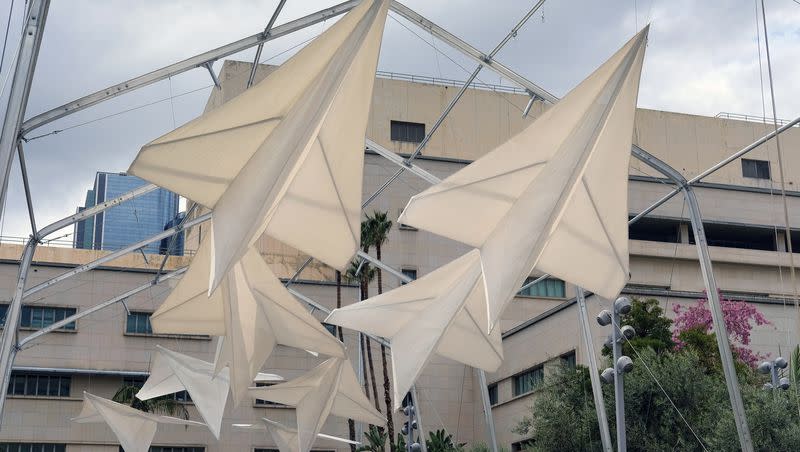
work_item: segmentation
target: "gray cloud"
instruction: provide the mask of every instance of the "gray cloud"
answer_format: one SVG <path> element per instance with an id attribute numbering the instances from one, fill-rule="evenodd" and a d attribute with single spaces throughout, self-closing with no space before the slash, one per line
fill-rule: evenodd
<path id="1" fill-rule="evenodd" d="M 550 0 L 497 57 L 507 65 L 561 97 L 649 21 L 652 25 L 639 102 L 642 107 L 709 115 L 722 111 L 760 115 L 762 110 L 754 1 L 695 2 L 690 0 L 604 1 Z M 76 1 L 52 3 L 27 115 L 31 116 L 88 93 L 262 30 L 278 0 L 192 1 Z M 28 142 L 26 152 L 39 226 L 72 212 L 80 203 L 97 170 L 124 171 L 142 144 L 199 115 L 210 91 L 210 79 L 204 71 L 194 70 L 58 121 L 32 134 L 36 135 L 64 128 L 63 132 Z M 409 0 L 406 4 L 484 51 L 490 50 L 535 2 L 514 0 L 478 1 L 474 0 L 440 1 Z M 475 64 L 403 20 L 388 19 L 379 70 L 463 79 Z M 800 89 L 794 81 L 800 76 L 800 6 L 790 0 L 769 0 L 767 9 L 779 117 L 794 117 L 800 109 Z M 18 168 L 14 168 L 2 231 L 5 236 L 25 236 L 30 233 Z M 272 56 L 322 32 L 329 23 L 316 26 L 266 45 L 264 57 Z M 278 24 L 331 5 L 334 1 L 288 1 Z M 17 1 L 6 65 L 17 44 L 23 2 Z M 197 89 L 198 91 L 84 125 L 90 121 Z M 480 77 L 491 84 L 501 81 L 496 74 L 484 70 Z M 246 51 L 231 58 L 251 60 L 254 51 Z M 282 62 L 290 53 L 269 62 Z M 0 13 L 5 14 L 8 6 L 0 5 Z"/>

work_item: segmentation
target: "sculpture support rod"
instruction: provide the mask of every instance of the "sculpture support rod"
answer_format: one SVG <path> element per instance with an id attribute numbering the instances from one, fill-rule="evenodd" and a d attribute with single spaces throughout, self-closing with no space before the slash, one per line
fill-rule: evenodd
<path id="1" fill-rule="evenodd" d="M 558 98 L 541 87 L 526 79 L 512 70 L 498 62 L 492 59 L 464 41 L 396 0 L 393 0 L 390 5 L 391 9 L 406 19 L 434 35 L 483 66 L 487 66 L 498 73 L 521 86 L 527 90 L 532 94 L 552 103 L 557 102 Z"/>
<path id="2" fill-rule="evenodd" d="M 673 181 L 683 191 L 688 207 L 702 274 L 711 310 L 713 325 L 716 332 L 716 338 L 727 388 L 733 411 L 736 428 L 742 450 L 746 452 L 752 452 L 754 449 L 741 395 L 726 327 L 722 310 L 720 297 L 714 274 L 698 202 L 691 186 L 687 180 L 676 170 L 637 146 L 633 146 L 633 155 L 644 163 L 660 172 Z"/>
<path id="3" fill-rule="evenodd" d="M 737 159 L 745 155 L 794 126 L 800 123 L 800 117 L 798 117 L 788 123 L 774 130 L 717 163 L 686 182 L 687 185 L 693 185 Z M 639 213 L 633 218 L 638 220 L 641 217 L 651 212 L 662 205 L 681 192 L 682 188 L 676 188 Z"/>
<path id="4" fill-rule="evenodd" d="M 156 285 L 161 282 L 182 274 L 188 269 L 185 267 L 166 274 L 157 280 L 151 280 L 144 284 L 99 304 L 91 307 L 41 329 L 18 341 L 18 348 L 22 350 L 24 346 L 44 335 L 61 328 L 71 323 L 109 306 L 125 300 L 130 297 L 148 289 Z"/>
<path id="5" fill-rule="evenodd" d="M 115 85 L 106 88 L 45 112 L 25 121 L 22 125 L 22 134 L 26 134 L 35 129 L 51 122 L 119 95 L 151 84 L 199 67 L 204 67 L 204 64 L 212 62 L 255 46 L 278 38 L 347 12 L 358 4 L 360 0 L 350 0 L 328 8 L 324 9 L 273 28 L 267 37 L 261 32 L 215 49 L 205 52 Z"/>
<path id="6" fill-rule="evenodd" d="M 263 48 L 264 43 L 260 42 L 257 47 L 252 68 L 246 85 L 246 89 L 251 87 L 253 84 L 259 62 Z M 262 34 L 265 39 L 268 36 L 276 20 L 286 1 L 287 0 L 281 0 L 272 15 Z"/>
<path id="7" fill-rule="evenodd" d="M 30 288 L 23 293 L 23 297 L 29 296 L 77 274 L 91 270 L 116 259 L 126 254 L 139 249 L 149 244 L 171 236 L 185 229 L 209 220 L 212 214 L 209 212 L 184 223 L 167 229 L 162 232 L 144 239 L 135 243 L 90 262 L 79 266 Z"/>
<path id="8" fill-rule="evenodd" d="M 580 287 L 576 287 L 576 296 L 578 307 L 579 321 L 586 350 L 593 396 L 603 448 L 604 452 L 612 452 L 612 447 L 608 423 L 606 410 L 604 402 L 594 346 L 593 346 L 588 314 L 585 299 L 584 290 Z"/>
<path id="9" fill-rule="evenodd" d="M 26 109 L 38 55 L 44 32 L 50 0 L 32 0 L 29 4 L 20 42 L 5 114 L 0 132 L 0 211 L 5 206 L 8 181 L 13 160 L 14 149 L 17 144 Z"/>
<path id="10" fill-rule="evenodd" d="M 622 340 L 620 327 L 621 323 L 620 315 L 616 308 L 611 310 L 612 322 L 612 364 L 614 380 L 615 418 L 617 448 L 618 452 L 627 452 L 624 394 L 624 376 L 622 371 L 618 365 L 619 360 L 622 355 Z"/>

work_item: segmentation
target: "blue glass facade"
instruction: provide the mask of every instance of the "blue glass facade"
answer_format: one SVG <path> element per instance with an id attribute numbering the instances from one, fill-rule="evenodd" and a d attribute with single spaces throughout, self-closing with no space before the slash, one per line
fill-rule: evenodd
<path id="1" fill-rule="evenodd" d="M 111 208 L 91 219 L 76 223 L 74 243 L 76 248 L 107 250 L 116 250 L 156 234 L 163 231 L 168 223 L 174 220 L 178 214 L 179 198 L 176 194 L 160 188 Z M 93 189 L 88 191 L 85 208 L 100 204 L 148 183 L 138 177 L 119 173 L 97 172 Z M 144 248 L 145 253 L 159 254 L 160 242 L 154 242 Z"/>

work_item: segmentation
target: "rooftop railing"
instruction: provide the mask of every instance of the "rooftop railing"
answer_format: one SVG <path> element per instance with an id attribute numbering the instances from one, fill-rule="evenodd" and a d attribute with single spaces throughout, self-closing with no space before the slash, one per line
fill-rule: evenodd
<path id="1" fill-rule="evenodd" d="M 442 86 L 450 86 L 461 87 L 465 81 L 454 80 L 456 79 L 439 78 L 427 76 L 398 73 L 383 71 L 377 71 L 376 76 L 380 78 L 405 81 L 416 83 L 421 83 Z M 526 89 L 511 86 L 496 84 L 489 84 L 476 81 L 470 84 L 471 88 L 490 91 L 527 95 Z"/>

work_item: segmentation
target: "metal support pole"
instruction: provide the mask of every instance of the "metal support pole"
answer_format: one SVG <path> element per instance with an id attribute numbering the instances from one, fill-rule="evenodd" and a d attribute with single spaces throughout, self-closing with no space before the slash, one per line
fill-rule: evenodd
<path id="1" fill-rule="evenodd" d="M 727 331 L 722 310 L 718 288 L 715 279 L 712 264 L 704 231 L 700 209 L 694 192 L 686 179 L 676 170 L 637 146 L 633 147 L 633 155 L 640 160 L 668 177 L 683 190 L 688 207 L 698 253 L 699 262 L 711 309 L 712 319 L 728 392 L 731 403 L 740 444 L 743 451 L 750 452 L 754 450 L 740 391 Z"/>
<path id="2" fill-rule="evenodd" d="M 19 322 L 21 317 L 22 297 L 27 273 L 32 261 L 37 242 L 32 236 L 25 247 L 20 263 L 17 286 L 11 302 L 7 309 L 5 321 L 0 344 L 0 374 L 4 378 L 0 382 L 0 420 L 2 417 L 10 376 L 11 369 L 18 349 L 16 341 Z"/>
<path id="3" fill-rule="evenodd" d="M 405 165 L 401 166 L 384 184 L 363 203 L 362 209 L 368 205 L 376 198 L 411 165 L 412 161 L 420 154 L 434 134 L 475 79 L 484 66 L 492 62 L 494 57 L 511 38 L 516 36 L 519 30 L 536 11 L 544 4 L 545 0 L 539 0 L 529 12 L 520 20 L 497 46 L 487 55 L 481 54 L 481 58 L 478 65 L 464 83 L 456 94 L 449 103 L 423 139 L 417 146 L 415 150 L 405 161 Z M 433 27 L 437 26 L 418 15 L 418 20 L 409 19 L 428 29 L 433 33 Z M 415 13 L 406 7 L 397 2 L 393 1 L 391 7 L 397 6 L 407 14 Z M 400 15 L 405 14 L 396 10 Z M 409 16 L 404 15 L 408 20 Z"/>
<path id="4" fill-rule="evenodd" d="M 31 193 L 23 147 L 21 139 L 17 144 L 18 156 L 21 172 L 29 217 L 31 225 L 32 236 L 38 240 L 38 231 L 36 225 Z"/>
<path id="5" fill-rule="evenodd" d="M 211 61 L 203 64 L 203 65 L 207 70 L 216 88 L 221 90 L 222 89 L 221 84 L 216 74 L 213 69 L 213 61 Z"/>
<path id="6" fill-rule="evenodd" d="M 151 280 L 144 284 L 106 301 L 91 307 L 36 331 L 18 342 L 18 349 L 23 350 L 29 348 L 33 345 L 29 343 L 44 335 L 61 328 L 67 325 L 91 314 L 114 304 L 122 302 L 124 304 L 126 299 L 150 288 L 164 281 L 180 275 L 186 272 L 189 267 L 184 267 L 166 274 L 157 280 Z"/>
<path id="7" fill-rule="evenodd" d="M 498 452 L 498 448 L 497 443 L 495 427 L 491 410 L 491 403 L 489 397 L 487 381 L 484 369 L 475 369 L 478 371 L 479 383 L 481 387 L 480 391 L 483 405 L 486 425 L 489 438 L 489 445 L 491 452 Z"/>
<path id="8" fill-rule="evenodd" d="M 208 62 L 212 62 L 247 49 L 262 43 L 271 41 L 278 38 L 345 13 L 360 3 L 360 0 L 349 0 L 332 7 L 326 8 L 298 19 L 274 27 L 266 37 L 260 32 L 253 35 L 200 54 L 112 86 L 108 87 L 45 112 L 27 120 L 22 125 L 22 134 L 26 134 L 37 128 L 61 118 L 127 92 L 138 89 L 156 82 L 202 66 Z"/>
<path id="9" fill-rule="evenodd" d="M 76 267 L 55 277 L 43 282 L 24 291 L 23 297 L 29 296 L 75 275 L 91 270 L 131 252 L 135 251 L 149 244 L 171 236 L 183 230 L 211 219 L 211 212 L 197 217 L 183 224 L 167 229 L 160 233 L 147 238 L 85 264 Z"/>
<path id="10" fill-rule="evenodd" d="M 249 89 L 253 84 L 259 62 L 263 48 L 264 43 L 260 42 L 257 47 L 256 52 L 250 74 L 246 85 L 246 89 Z M 280 0 L 280 1 L 264 30 L 262 33 L 263 38 L 267 38 L 276 20 L 286 1 L 287 0 Z"/>
<path id="11" fill-rule="evenodd" d="M 687 185 L 694 185 L 733 161 L 743 156 L 786 131 L 800 123 L 800 116 L 786 124 L 774 130 L 717 163 L 686 182 Z M 642 217 L 651 212 L 668 201 L 676 195 L 681 192 L 682 188 L 676 188 L 642 211 L 633 218 L 637 220 Z"/>
<path id="12" fill-rule="evenodd" d="M 427 452 L 426 437 L 423 420 L 421 413 L 421 409 L 417 392 L 416 385 L 413 385 L 410 391 L 412 402 L 415 409 L 415 415 L 417 422 L 419 443 L 421 447 L 422 452 Z"/>
<path id="13" fill-rule="evenodd" d="M 591 385 L 601 438 L 604 452 L 612 452 L 612 447 L 607 417 L 597 363 L 595 351 L 591 338 L 591 331 L 585 299 L 584 290 L 580 287 L 576 287 L 579 318 L 584 343 L 587 353 L 587 359 L 589 363 Z"/>
<path id="14" fill-rule="evenodd" d="M 401 3 L 397 1 L 393 0 L 390 5 L 390 9 L 421 28 L 429 32 L 438 38 L 445 42 L 483 66 L 487 66 L 506 78 L 516 83 L 528 91 L 531 95 L 535 95 L 549 102 L 553 103 L 557 102 L 558 98 L 541 87 L 526 79 L 512 70 L 498 62 L 492 59 L 464 41 Z"/>
<path id="15" fill-rule="evenodd" d="M 2 127 L 0 131 L 0 211 L 5 204 L 8 182 L 13 159 L 13 151 L 17 143 L 21 126 L 23 122 L 37 59 L 44 31 L 50 0 L 31 0 L 27 13 L 15 68 Z"/>
<path id="16" fill-rule="evenodd" d="M 621 320 L 620 315 L 617 309 L 611 309 L 612 323 L 612 366 L 614 370 L 615 422 L 616 420 L 617 448 L 618 452 L 626 452 L 627 448 L 624 397 L 624 377 L 623 372 L 619 369 L 618 362 L 622 354 L 622 339 L 620 331 Z"/>

